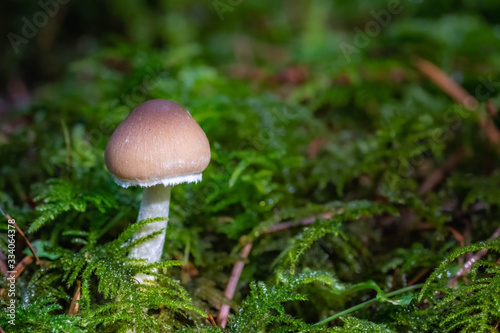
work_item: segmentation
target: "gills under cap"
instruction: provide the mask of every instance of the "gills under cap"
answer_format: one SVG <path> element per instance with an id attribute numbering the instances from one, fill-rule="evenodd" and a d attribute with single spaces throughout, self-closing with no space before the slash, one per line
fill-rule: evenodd
<path id="1" fill-rule="evenodd" d="M 189 113 L 176 103 L 168 100 L 157 99 L 148 101 L 135 108 L 123 122 L 116 128 L 109 141 L 105 151 L 105 162 L 108 169 L 114 176 L 117 183 L 124 187 L 139 185 L 139 186 L 146 187 L 162 184 L 166 186 L 201 181 L 201 172 L 208 166 L 210 159 L 210 147 L 206 135 Z"/>

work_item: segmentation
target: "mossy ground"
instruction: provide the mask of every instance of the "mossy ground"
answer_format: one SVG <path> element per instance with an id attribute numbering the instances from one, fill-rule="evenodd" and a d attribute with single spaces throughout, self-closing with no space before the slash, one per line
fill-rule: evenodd
<path id="1" fill-rule="evenodd" d="M 0 326 L 8 332 L 124 332 L 133 325 L 138 333 L 180 330 L 187 332 L 493 332 L 500 326 L 499 241 L 494 239 L 500 220 L 500 159 L 496 109 L 500 104 L 500 4 L 496 1 L 292 1 L 108 1 L 100 3 L 62 0 L 21 4 L 7 0 L 0 5 L 3 31 L 0 85 L 0 204 L 37 248 L 40 262 L 28 264 L 16 281 L 16 327 L 9 325 L 8 310 L 0 313 Z M 163 262 L 153 265 L 126 259 L 142 192 L 137 188 L 122 189 L 115 184 L 104 166 L 103 151 L 113 130 L 135 106 L 151 98 L 171 99 L 186 107 L 208 135 L 213 156 L 201 183 L 175 186 L 173 194 Z M 233 300 L 223 297 L 233 267 L 248 242 L 252 242 Z M 132 277 L 140 271 L 156 275 L 158 285 L 138 288 Z M 226 329 L 212 323 L 223 303 L 232 306 Z M 464 277 L 456 274 L 472 256 L 485 248 L 489 249 Z M 16 238 L 16 262 L 31 254 L 19 232 Z M 8 254 L 8 222 L 0 224 L 0 248 Z M 373 298 L 377 300 L 320 325 L 314 324 Z M 456 85 L 437 78 L 442 70 Z M 9 299 L 4 293 L 1 306 L 6 309 Z M 81 298 L 76 310 L 74 296 Z"/>

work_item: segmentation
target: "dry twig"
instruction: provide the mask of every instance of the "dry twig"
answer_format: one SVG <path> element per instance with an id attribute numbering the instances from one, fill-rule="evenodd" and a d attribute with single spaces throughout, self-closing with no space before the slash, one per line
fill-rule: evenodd
<path id="1" fill-rule="evenodd" d="M 448 231 L 450 231 L 453 236 L 458 242 L 461 247 L 464 247 L 465 245 L 465 237 L 461 234 L 454 228 L 450 226 L 447 227 Z"/>
<path id="2" fill-rule="evenodd" d="M 235 263 L 228 283 L 225 290 L 225 298 L 231 301 L 234 296 L 235 290 L 245 264 L 245 260 L 247 259 L 253 244 L 252 242 L 247 242 L 244 246 L 241 252 L 240 259 Z M 334 213 L 328 212 L 319 215 L 303 219 L 298 222 L 290 221 L 280 223 L 272 226 L 260 233 L 263 234 L 271 233 L 287 229 L 291 227 L 307 225 L 311 224 L 318 219 L 327 219 L 332 217 Z M 222 327 L 226 326 L 230 309 L 230 305 L 223 303 L 220 309 L 217 318 L 217 323 Z"/>
<path id="3" fill-rule="evenodd" d="M 241 260 L 238 260 L 235 264 L 232 271 L 231 276 L 225 290 L 225 297 L 231 300 L 234 295 L 236 287 L 245 264 L 244 260 L 247 259 L 253 244 L 251 241 L 245 244 L 241 253 Z M 227 323 L 227 319 L 229 314 L 230 306 L 227 304 L 223 304 L 220 310 L 217 318 L 217 322 L 221 327 L 225 327 Z"/>
<path id="4" fill-rule="evenodd" d="M 451 97 L 456 101 L 466 107 L 468 110 L 473 111 L 477 109 L 477 105 L 478 103 L 475 98 L 470 95 L 466 90 L 461 87 L 454 81 L 443 71 L 435 65 L 427 60 L 421 59 L 416 59 L 416 65 L 419 70 L 439 87 L 447 94 Z"/>
<path id="5" fill-rule="evenodd" d="M 27 266 L 33 262 L 33 257 L 31 256 L 26 256 L 17 264 L 13 272 L 16 272 L 14 273 L 9 274 L 8 279 L 14 277 L 17 279 Z M 1 289 L 0 292 L 0 297 L 3 296 L 5 289 Z"/>
<path id="6" fill-rule="evenodd" d="M 308 225 L 313 223 L 318 219 L 328 219 L 332 217 L 334 213 L 330 212 L 327 212 L 316 216 L 305 218 L 301 220 L 298 222 L 292 221 L 282 222 L 272 226 L 265 230 L 261 232 L 261 235 L 275 232 L 287 229 L 291 227 Z"/>
<path id="7" fill-rule="evenodd" d="M 470 111 L 477 111 L 479 106 L 478 101 L 454 81 L 444 72 L 434 64 L 424 59 L 417 59 L 415 63 L 417 69 L 432 81 L 447 94 Z M 496 144 L 500 143 L 500 133 L 491 118 L 485 114 L 479 116 L 479 123 L 485 132 L 490 142 Z M 491 105 L 489 107 L 491 110 Z"/>
<path id="8" fill-rule="evenodd" d="M 426 178 L 422 184 L 419 189 L 419 195 L 423 195 L 431 190 L 443 180 L 448 172 L 449 172 L 461 161 L 467 156 L 465 150 L 460 150 L 452 155 L 445 163 L 442 167 L 438 169 L 433 172 L 428 176 Z"/>
<path id="9" fill-rule="evenodd" d="M 7 257 L 6 256 L 4 252 L 0 249 L 0 273 L 5 277 L 9 276 L 8 275 L 8 268 L 6 262 Z"/>
<path id="10" fill-rule="evenodd" d="M 0 208 L 0 211 L 5 217 L 8 221 L 13 221 L 12 224 L 16 229 L 18 233 L 22 236 L 28 247 L 32 253 L 35 260 L 36 264 L 40 264 L 40 262 L 39 258 L 36 253 L 36 251 L 29 240 L 28 239 L 23 232 L 19 227 L 15 221 L 15 220 L 11 218 L 8 214 L 4 214 L 2 210 Z"/>
<path id="11" fill-rule="evenodd" d="M 492 101 L 487 101 L 486 105 L 486 109 L 487 111 L 490 115 L 495 116 L 498 114 L 498 110 Z"/>
<path id="12" fill-rule="evenodd" d="M 411 286 L 418 282 L 421 278 L 425 276 L 431 269 L 430 267 L 427 267 L 423 269 L 409 282 L 408 282 L 407 286 Z"/>
<path id="13" fill-rule="evenodd" d="M 307 150 L 309 159 L 310 158 L 316 158 L 318 155 L 321 149 L 324 145 L 328 143 L 328 139 L 323 137 L 315 137 L 309 144 Z"/>
<path id="14" fill-rule="evenodd" d="M 467 261 L 449 282 L 448 284 L 451 288 L 457 284 L 459 278 L 469 273 L 473 264 L 482 258 L 488 251 L 487 249 L 483 249 L 479 251 Z M 500 227 L 498 227 L 495 231 L 490 238 L 490 240 L 493 239 L 498 238 L 500 235 Z"/>

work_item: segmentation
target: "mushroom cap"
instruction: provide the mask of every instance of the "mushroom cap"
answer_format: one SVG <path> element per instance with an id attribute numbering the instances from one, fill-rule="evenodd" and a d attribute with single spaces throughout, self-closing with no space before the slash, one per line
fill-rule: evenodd
<path id="1" fill-rule="evenodd" d="M 117 183 L 124 187 L 135 186 L 148 187 L 161 184 L 166 186 L 201 181 L 201 172 L 208 166 L 210 159 L 210 147 L 207 137 L 201 128 L 188 112 L 176 103 L 168 100 L 157 99 L 147 101 L 135 108 L 117 128 L 111 136 L 105 151 L 105 164 Z"/>

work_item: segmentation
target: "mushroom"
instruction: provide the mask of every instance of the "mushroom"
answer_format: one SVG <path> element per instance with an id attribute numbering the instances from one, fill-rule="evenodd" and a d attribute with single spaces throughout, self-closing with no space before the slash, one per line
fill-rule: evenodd
<path id="1" fill-rule="evenodd" d="M 117 128 L 111 136 L 105 151 L 105 163 L 109 171 L 114 177 L 116 183 L 122 187 L 137 186 L 143 187 L 143 196 L 138 216 L 137 221 L 149 218 L 164 217 L 163 221 L 150 223 L 134 234 L 133 239 L 142 238 L 152 233 L 163 229 L 163 233 L 138 245 L 130 251 L 129 257 L 145 259 L 152 263 L 159 261 L 162 255 L 169 212 L 171 186 L 183 183 L 199 182 L 202 178 L 202 172 L 210 162 L 210 147 L 207 137 L 201 128 L 188 112 L 176 103 L 168 100 L 156 99 L 147 101 L 135 108 Z M 139 282 L 143 282 L 144 277 L 138 277 Z"/>

